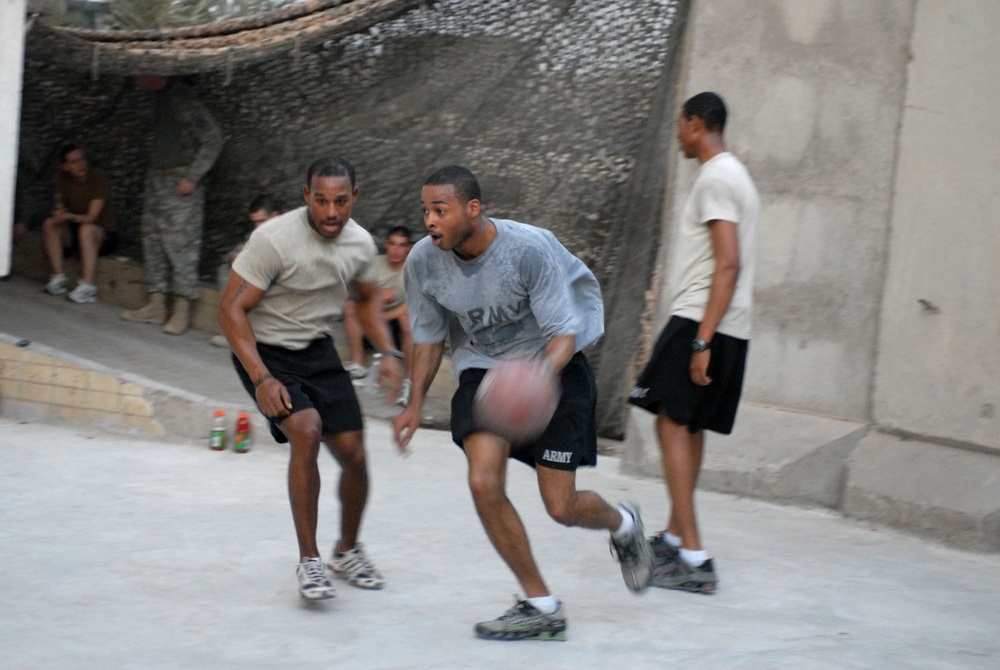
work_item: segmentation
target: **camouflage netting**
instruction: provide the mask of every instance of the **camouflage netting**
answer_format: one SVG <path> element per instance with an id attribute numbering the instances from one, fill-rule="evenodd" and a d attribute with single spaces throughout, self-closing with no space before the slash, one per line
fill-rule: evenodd
<path id="1" fill-rule="evenodd" d="M 619 438 L 624 432 L 624 403 L 643 330 L 660 231 L 673 108 L 673 65 L 687 3 L 683 0 L 552 0 L 525 3 L 517 0 L 441 0 L 434 2 L 355 0 L 348 2 L 309 2 L 257 17 L 168 32 L 110 33 L 35 27 L 27 38 L 16 215 L 36 228 L 51 206 L 51 179 L 59 144 L 71 138 L 84 144 L 94 163 L 110 174 L 122 231 L 121 253 L 140 259 L 139 221 L 151 112 L 144 95 L 132 87 L 127 76 L 141 73 L 184 74 L 219 121 L 227 138 L 223 153 L 209 177 L 201 271 L 206 283 L 213 280 L 218 259 L 248 232 L 244 208 L 260 192 L 276 194 L 289 207 L 299 205 L 305 166 L 319 155 L 335 153 L 349 158 L 357 166 L 361 195 L 354 217 L 378 236 L 399 223 L 422 231 L 418 200 L 421 181 L 435 167 L 453 161 L 470 167 L 481 179 L 487 213 L 548 227 L 595 272 L 605 290 L 607 336 L 588 352 L 597 372 L 601 396 L 600 433 Z"/>

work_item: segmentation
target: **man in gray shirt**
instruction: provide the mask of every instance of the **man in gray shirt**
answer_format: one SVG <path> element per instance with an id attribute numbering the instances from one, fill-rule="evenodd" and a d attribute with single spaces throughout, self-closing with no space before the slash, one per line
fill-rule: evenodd
<path id="1" fill-rule="evenodd" d="M 566 639 L 566 620 L 560 600 L 549 592 L 533 559 L 524 527 L 505 490 L 507 460 L 512 457 L 535 466 L 541 495 L 550 516 L 563 525 L 608 530 L 628 588 L 637 592 L 647 588 L 651 574 L 651 556 L 636 507 L 626 503 L 615 508 L 594 492 L 576 490 L 575 471 L 580 465 L 596 465 L 596 386 L 592 371 L 581 349 L 603 335 L 603 308 L 599 286 L 593 274 L 548 231 L 512 221 L 488 218 L 482 214 L 480 188 L 476 177 L 464 167 L 451 165 L 434 172 L 423 185 L 421 200 L 428 236 L 417 243 L 408 258 L 403 274 L 414 343 L 413 381 L 410 405 L 395 419 L 394 428 L 401 449 L 405 449 L 419 426 L 424 397 L 440 364 L 446 339 L 450 340 L 453 369 L 460 382 L 452 401 L 452 439 L 463 449 L 469 464 L 469 481 L 476 509 L 488 536 L 525 591 L 525 598 L 497 619 L 476 625 L 476 634 L 485 639 Z M 503 361 L 535 359 L 558 377 L 563 391 L 556 412 L 542 435 L 528 444 L 515 444 L 485 429 L 473 414 L 473 398 L 487 371 Z"/>

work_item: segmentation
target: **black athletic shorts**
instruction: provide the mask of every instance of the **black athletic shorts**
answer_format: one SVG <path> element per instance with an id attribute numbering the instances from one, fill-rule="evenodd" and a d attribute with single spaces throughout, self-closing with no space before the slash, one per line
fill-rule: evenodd
<path id="1" fill-rule="evenodd" d="M 731 434 L 742 389 L 748 345 L 748 341 L 718 333 L 712 338 L 708 375 L 713 381 L 707 386 L 699 386 L 692 381 L 690 372 L 691 342 L 697 335 L 699 323 L 687 318 L 672 316 L 658 339 L 652 356 L 630 393 L 629 403 L 657 414 L 661 412 L 678 424 L 686 426 L 692 434 L 704 429 L 723 434 Z"/>
<path id="2" fill-rule="evenodd" d="M 292 403 L 292 413 L 315 407 L 321 418 L 323 436 L 363 429 L 363 421 L 360 406 L 349 374 L 344 368 L 331 338 L 327 336 L 313 341 L 304 350 L 292 350 L 277 346 L 258 343 L 257 348 L 262 360 L 270 373 L 287 387 Z M 252 398 L 256 398 L 252 381 L 235 354 L 231 354 L 233 363 L 244 387 Z M 276 423 L 269 418 L 271 435 L 281 444 L 289 441 Z"/>
<path id="3" fill-rule="evenodd" d="M 542 435 L 530 444 L 512 445 L 511 457 L 534 467 L 540 465 L 554 469 L 574 471 L 581 466 L 595 466 L 597 461 L 596 416 L 597 388 L 592 368 L 584 355 L 578 351 L 560 374 L 562 392 L 559 403 L 552 419 Z M 487 370 L 479 368 L 463 370 L 459 379 L 459 386 L 452 399 L 451 408 L 451 428 L 453 441 L 461 448 L 466 436 L 481 429 L 474 423 L 473 408 L 475 394 Z"/>

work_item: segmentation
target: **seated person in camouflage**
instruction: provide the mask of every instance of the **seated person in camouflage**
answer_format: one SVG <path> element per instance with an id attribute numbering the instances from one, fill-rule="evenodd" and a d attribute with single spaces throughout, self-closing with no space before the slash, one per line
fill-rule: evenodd
<path id="1" fill-rule="evenodd" d="M 97 290 L 95 278 L 98 255 L 102 251 L 109 252 L 116 223 L 111 201 L 109 181 L 101 170 L 89 166 L 85 153 L 78 144 L 65 144 L 60 150 L 61 163 L 55 186 L 55 206 L 51 216 L 43 222 L 44 244 L 53 275 L 44 289 L 52 295 L 65 295 L 75 303 L 96 303 Z M 70 293 L 67 278 L 63 271 L 64 251 L 78 245 L 81 264 L 81 276 L 74 290 Z"/>

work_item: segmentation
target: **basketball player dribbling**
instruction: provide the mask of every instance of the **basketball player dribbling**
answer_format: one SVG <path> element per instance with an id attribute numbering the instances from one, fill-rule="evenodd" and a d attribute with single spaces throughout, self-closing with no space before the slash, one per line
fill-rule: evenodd
<path id="1" fill-rule="evenodd" d="M 533 558 L 525 529 L 505 490 L 507 459 L 520 459 L 536 469 L 540 492 L 548 514 L 560 524 L 608 531 L 627 586 L 637 593 L 649 585 L 652 561 L 637 508 L 627 503 L 614 507 L 595 492 L 576 490 L 575 470 L 581 465 L 596 465 L 596 387 L 592 371 L 581 349 L 603 335 L 603 305 L 598 282 L 584 263 L 567 251 L 549 231 L 513 221 L 489 218 L 483 215 L 479 182 L 470 170 L 453 164 L 439 169 L 425 181 L 420 197 L 428 236 L 416 243 L 405 265 L 405 289 L 414 340 L 413 388 L 409 406 L 395 419 L 394 429 L 400 449 L 406 449 L 419 424 L 425 395 L 442 359 L 446 338 L 450 338 L 451 362 L 460 384 L 452 400 L 451 428 L 453 440 L 463 449 L 469 465 L 469 483 L 474 503 L 486 533 L 518 581 L 526 596 L 497 619 L 475 625 L 476 635 L 488 639 L 566 639 L 566 618 L 561 602 L 548 589 Z M 488 369 L 503 361 L 533 357 L 559 377 L 563 392 L 553 418 L 540 437 L 528 444 L 514 444 L 476 424 L 472 408 L 477 388 Z"/>

